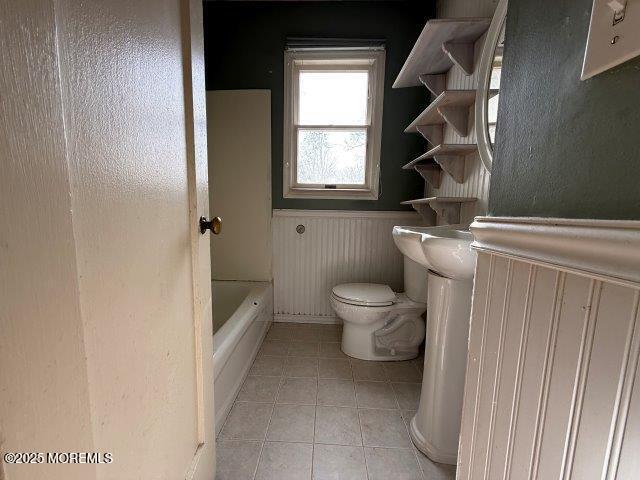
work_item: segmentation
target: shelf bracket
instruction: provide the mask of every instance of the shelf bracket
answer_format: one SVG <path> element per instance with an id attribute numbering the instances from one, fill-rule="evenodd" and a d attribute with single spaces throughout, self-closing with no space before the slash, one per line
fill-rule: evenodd
<path id="1" fill-rule="evenodd" d="M 458 43 L 446 42 L 442 44 L 442 49 L 456 65 L 457 65 L 468 75 L 472 75 L 474 70 L 474 43 Z"/>
<path id="2" fill-rule="evenodd" d="M 426 204 L 412 204 L 412 208 L 419 213 L 421 217 L 426 221 L 426 225 L 437 225 L 437 219 L 435 210 Z"/>
<path id="3" fill-rule="evenodd" d="M 432 145 L 438 145 L 443 143 L 443 124 L 437 124 L 435 125 L 420 125 L 416 126 L 417 131 Z"/>
<path id="4" fill-rule="evenodd" d="M 438 111 L 448 124 L 452 126 L 455 131 L 461 136 L 466 137 L 468 134 L 469 106 L 440 106 Z"/>
<path id="5" fill-rule="evenodd" d="M 464 157 L 456 155 L 435 155 L 434 159 L 442 168 L 446 172 L 454 179 L 457 183 L 462 184 L 464 183 Z"/>
<path id="6" fill-rule="evenodd" d="M 435 211 L 438 216 L 439 214 L 444 224 L 458 224 L 460 221 L 460 217 L 461 203 L 441 202 L 435 201 L 429 202 L 429 207 Z"/>
<path id="7" fill-rule="evenodd" d="M 438 96 L 445 90 L 446 86 L 446 74 L 423 74 L 419 76 L 419 80 L 433 95 Z"/>
<path id="8" fill-rule="evenodd" d="M 439 188 L 441 183 L 441 167 L 436 164 L 428 164 L 426 165 L 416 165 L 414 168 L 421 176 L 424 180 L 428 182 L 433 188 Z"/>

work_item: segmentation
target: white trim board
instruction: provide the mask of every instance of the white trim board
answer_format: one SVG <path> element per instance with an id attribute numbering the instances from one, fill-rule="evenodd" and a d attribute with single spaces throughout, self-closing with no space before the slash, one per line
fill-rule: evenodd
<path id="1" fill-rule="evenodd" d="M 640 221 L 592 220 L 545 218 L 477 217 L 470 227 L 475 239 L 471 247 L 477 250 L 523 260 L 537 264 L 624 285 L 640 286 Z"/>
<path id="2" fill-rule="evenodd" d="M 307 210 L 285 209 L 273 209 L 273 217 L 317 217 L 340 218 L 363 218 L 390 219 L 392 218 L 405 219 L 422 222 L 420 215 L 413 211 L 364 211 L 342 210 Z"/>
<path id="3" fill-rule="evenodd" d="M 279 323 L 290 323 L 313 324 L 342 324 L 342 320 L 336 316 L 301 315 L 279 314 L 274 314 L 274 322 Z"/>

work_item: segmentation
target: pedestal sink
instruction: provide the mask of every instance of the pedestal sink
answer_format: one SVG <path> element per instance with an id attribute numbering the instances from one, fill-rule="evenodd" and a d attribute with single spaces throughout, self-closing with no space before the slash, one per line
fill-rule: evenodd
<path id="1" fill-rule="evenodd" d="M 428 288 L 427 327 L 423 381 L 419 409 L 410 424 L 410 435 L 416 447 L 436 462 L 456 464 L 462 406 L 473 279 L 476 257 L 470 247 L 473 237 L 464 224 L 437 227 L 393 227 L 393 238 L 400 251 L 428 269 Z"/>

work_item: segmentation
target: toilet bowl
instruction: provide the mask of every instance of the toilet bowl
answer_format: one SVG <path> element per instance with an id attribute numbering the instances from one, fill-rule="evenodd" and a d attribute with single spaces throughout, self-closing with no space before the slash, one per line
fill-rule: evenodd
<path id="1" fill-rule="evenodd" d="M 330 298 L 331 305 L 339 318 L 343 320 L 342 349 L 345 354 L 358 359 L 382 361 L 395 361 L 411 359 L 417 356 L 425 335 L 425 323 L 421 315 L 426 311 L 426 271 L 413 261 L 405 257 L 405 293 L 395 293 L 388 285 L 368 283 L 354 283 L 337 285 L 333 288 Z"/>

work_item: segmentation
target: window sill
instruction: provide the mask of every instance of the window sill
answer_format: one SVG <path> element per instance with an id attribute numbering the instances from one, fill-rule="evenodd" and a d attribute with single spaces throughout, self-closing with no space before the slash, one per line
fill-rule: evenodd
<path id="1" fill-rule="evenodd" d="M 373 191 L 369 189 L 347 189 L 303 188 L 291 188 L 283 193 L 283 198 L 296 198 L 338 200 L 378 200 L 378 191 Z"/>

